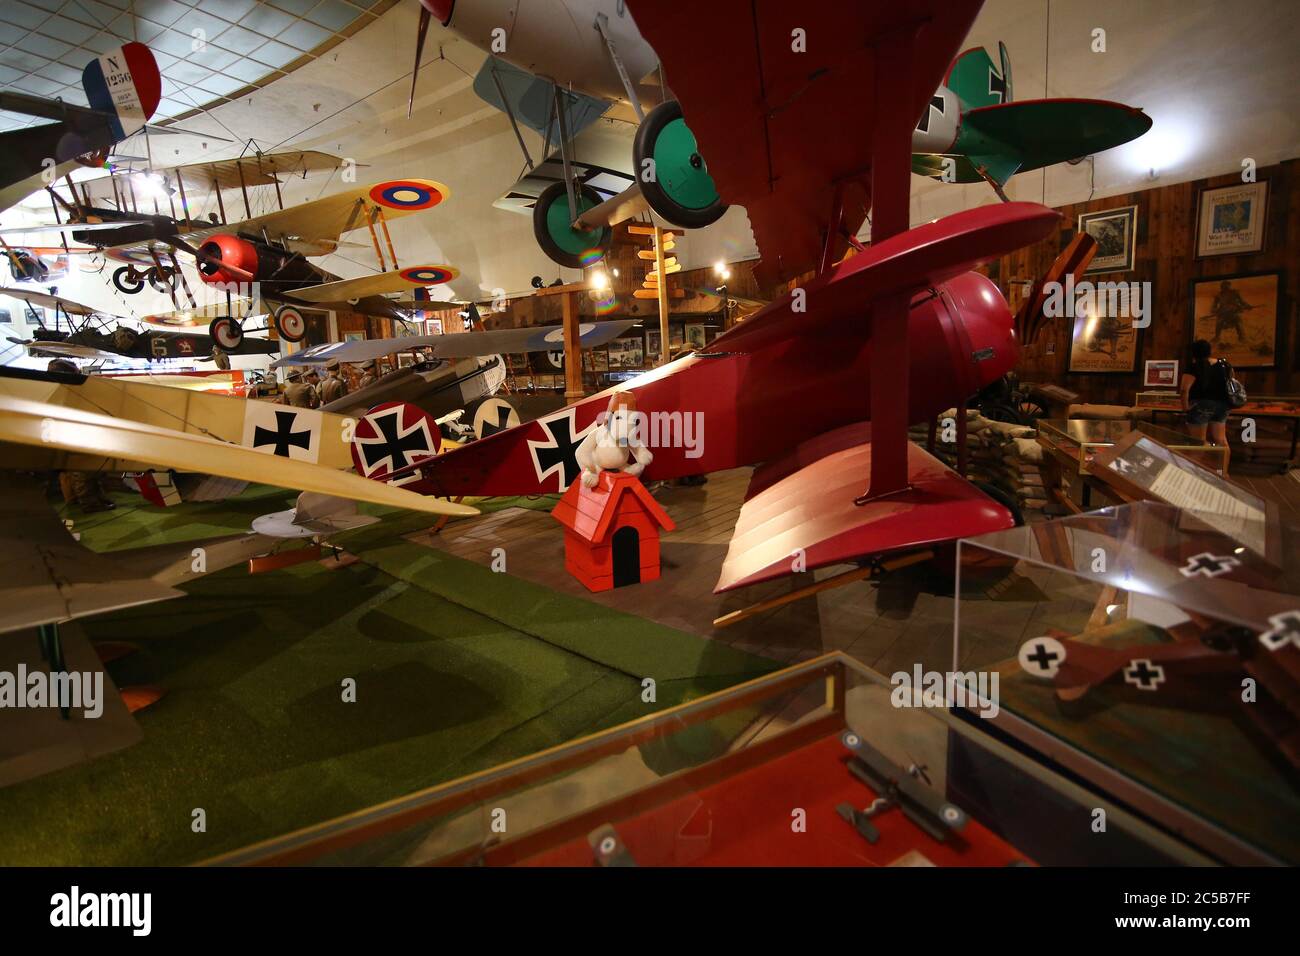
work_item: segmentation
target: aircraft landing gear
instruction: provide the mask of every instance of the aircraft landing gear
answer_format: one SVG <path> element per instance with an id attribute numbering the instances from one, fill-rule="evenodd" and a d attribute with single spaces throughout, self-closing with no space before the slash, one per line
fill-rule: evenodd
<path id="1" fill-rule="evenodd" d="M 172 293 L 177 282 L 178 273 L 166 267 L 155 267 L 146 271 L 145 277 L 151 288 L 158 292 L 168 294 Z"/>
<path id="2" fill-rule="evenodd" d="M 533 208 L 533 222 L 535 238 L 542 249 L 552 260 L 563 266 L 578 269 L 593 264 L 603 258 L 610 245 L 612 230 L 609 226 L 591 230 L 580 230 L 573 228 L 565 182 L 556 182 L 545 189 L 538 198 Z M 585 185 L 575 185 L 576 206 L 579 214 L 599 204 L 601 199 L 594 189 Z"/>
<path id="3" fill-rule="evenodd" d="M 237 350 L 242 343 L 244 334 L 241 324 L 235 319 L 229 316 L 224 316 L 214 319 L 209 326 L 208 333 L 213 340 L 223 351 L 230 352 Z"/>
<path id="4" fill-rule="evenodd" d="M 655 107 L 638 127 L 633 146 L 635 172 L 641 191 L 651 209 L 672 224 L 685 228 L 702 228 L 718 220 L 729 207 L 722 203 L 715 184 L 699 151 L 695 137 L 683 119 L 680 104 L 672 99 Z"/>
<path id="5" fill-rule="evenodd" d="M 112 274 L 112 282 L 116 289 L 124 294 L 131 295 L 137 294 L 143 290 L 145 282 L 145 274 L 137 270 L 134 265 L 127 265 L 117 268 Z"/>
<path id="6" fill-rule="evenodd" d="M 305 319 L 299 310 L 291 306 L 283 306 L 272 314 L 271 323 L 280 339 L 292 343 L 301 342 L 306 336 L 307 332 Z"/>

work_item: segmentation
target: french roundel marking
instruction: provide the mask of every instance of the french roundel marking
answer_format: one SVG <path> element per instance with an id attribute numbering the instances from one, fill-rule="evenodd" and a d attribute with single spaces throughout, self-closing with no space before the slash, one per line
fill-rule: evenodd
<path id="1" fill-rule="evenodd" d="M 375 203 L 389 208 L 405 210 L 417 210 L 431 208 L 443 200 L 444 194 L 439 190 L 418 182 L 408 181 L 393 181 L 377 185 L 370 190 L 370 197 Z"/>
<path id="2" fill-rule="evenodd" d="M 435 285 L 450 281 L 458 275 L 455 270 L 447 266 L 426 265 L 410 267 L 401 270 L 400 275 L 409 281 L 422 285 Z"/>

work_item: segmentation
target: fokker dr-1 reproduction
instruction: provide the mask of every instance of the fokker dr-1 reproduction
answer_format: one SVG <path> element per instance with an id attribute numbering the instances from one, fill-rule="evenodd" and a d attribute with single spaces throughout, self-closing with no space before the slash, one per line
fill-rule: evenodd
<path id="1" fill-rule="evenodd" d="M 1055 228 L 1059 214 L 1033 203 L 1001 203 L 968 211 L 907 231 L 912 130 L 981 4 L 977 2 L 796 10 L 735 0 L 690 10 L 630 4 L 645 36 L 663 62 L 725 202 L 746 207 L 763 258 L 755 273 L 763 285 L 816 275 L 695 353 L 613 389 L 633 393 L 638 412 L 670 424 L 648 443 L 654 458 L 642 475 L 648 482 L 758 463 L 715 590 L 723 591 L 819 567 L 926 549 L 954 538 L 1012 526 L 1014 512 L 906 440 L 908 427 L 964 400 L 1011 369 L 1018 353 L 1010 310 L 994 283 L 971 270 L 975 265 L 1042 238 Z M 409 486 L 440 495 L 561 492 L 580 475 L 575 451 L 609 405 L 608 392 L 415 466 L 423 481 Z M 806 53 L 791 54 L 789 38 L 797 26 L 822 39 Z M 700 422 L 699 441 L 682 443 L 680 429 L 686 420 Z M 873 215 L 870 247 L 855 239 L 869 209 Z M 717 36 L 733 37 L 727 58 L 718 57 Z M 812 436 L 792 449 L 788 435 L 795 429 Z M 846 128 L 842 117 L 865 111 L 863 121 Z M 799 110 L 775 109 L 797 95 Z"/>

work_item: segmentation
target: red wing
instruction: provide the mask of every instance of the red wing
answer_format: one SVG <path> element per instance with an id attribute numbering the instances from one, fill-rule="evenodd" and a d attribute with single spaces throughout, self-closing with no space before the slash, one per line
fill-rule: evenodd
<path id="1" fill-rule="evenodd" d="M 939 285 L 981 264 L 1046 237 L 1060 222 L 1060 214 L 1036 203 L 996 203 L 964 211 L 918 227 L 875 244 L 806 284 L 805 312 L 794 312 L 793 293 L 785 296 L 711 342 L 703 352 L 750 352 L 779 340 L 807 335 L 820 327 L 841 325 L 846 347 L 865 332 L 863 323 L 876 297 Z"/>
<path id="2" fill-rule="evenodd" d="M 871 163 L 876 45 L 892 44 L 916 30 L 910 88 L 886 93 L 909 96 L 912 117 L 921 115 L 971 27 L 983 0 L 929 0 L 790 3 L 783 0 L 711 0 L 692 3 L 628 0 L 639 29 L 662 61 L 667 81 L 699 145 L 724 202 L 746 207 L 762 259 L 760 282 L 789 278 L 817 267 L 830 220 L 836 182 L 854 179 L 861 184 Z M 871 204 L 864 186 L 846 189 L 844 227 L 854 234 L 859 229 Z"/>
<path id="3" fill-rule="evenodd" d="M 908 445 L 908 490 L 861 506 L 853 504 L 871 464 L 870 425 L 858 424 L 815 439 L 815 450 L 796 449 L 788 458 L 762 466 L 753 474 L 750 496 L 742 507 L 715 593 L 792 574 L 796 555 L 806 570 L 852 561 L 860 557 L 927 545 L 1014 526 L 1008 511 L 915 444 Z M 847 445 L 801 467 L 800 462 L 842 444 Z"/>

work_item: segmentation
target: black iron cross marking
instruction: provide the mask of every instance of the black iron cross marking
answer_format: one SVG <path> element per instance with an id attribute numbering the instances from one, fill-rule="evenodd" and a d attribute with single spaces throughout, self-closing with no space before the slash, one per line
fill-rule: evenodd
<path id="1" fill-rule="evenodd" d="M 1271 651 L 1279 650 L 1290 642 L 1300 649 L 1300 610 L 1274 615 L 1268 619 L 1273 628 L 1260 635 L 1260 641 Z"/>
<path id="2" fill-rule="evenodd" d="M 1133 660 L 1129 667 L 1124 670 L 1125 681 L 1143 690 L 1156 690 L 1159 684 L 1166 680 L 1163 668 L 1153 665 L 1151 661 L 1147 659 Z"/>
<path id="3" fill-rule="evenodd" d="M 916 129 L 921 132 L 928 132 L 930 120 L 931 110 L 937 111 L 939 115 L 945 115 L 945 102 L 943 96 L 937 94 L 932 96 L 929 105 Z"/>
<path id="4" fill-rule="evenodd" d="M 540 423 L 547 434 L 549 442 L 545 443 L 530 442 L 535 458 L 539 483 L 543 481 L 554 471 L 559 469 L 561 477 L 560 490 L 565 489 L 579 477 L 581 469 L 576 460 L 576 451 L 582 439 L 573 435 L 573 414 L 568 414 L 562 417 Z"/>
<path id="5" fill-rule="evenodd" d="M 990 95 L 997 95 L 999 103 L 1005 103 L 1006 99 L 1007 87 L 1005 77 L 1001 75 L 990 65 L 989 74 L 988 91 Z"/>
<path id="6" fill-rule="evenodd" d="M 258 448 L 267 445 L 274 445 L 274 454 L 281 457 L 290 457 L 290 446 L 295 446 L 306 450 L 310 448 L 311 433 L 310 429 L 297 432 L 292 431 L 297 415 L 291 411 L 275 411 L 277 429 L 273 430 L 258 426 L 254 429 L 253 447 Z"/>
<path id="7" fill-rule="evenodd" d="M 1227 572 L 1241 563 L 1238 559 L 1230 555 L 1220 556 L 1213 555 L 1209 551 L 1189 557 L 1187 564 L 1180 569 L 1181 573 L 1189 578 L 1199 574 L 1209 577 L 1214 577 Z"/>
<path id="8" fill-rule="evenodd" d="M 389 474 L 407 466 L 411 461 L 406 452 L 422 452 L 428 454 L 433 450 L 424 428 L 417 426 L 404 434 L 399 434 L 401 407 L 386 414 L 369 418 L 372 424 L 382 437 L 374 440 L 362 440 L 357 443 L 368 473 L 374 473 L 386 458 L 389 462 Z"/>
<path id="9" fill-rule="evenodd" d="M 497 421 L 493 422 L 485 418 L 482 423 L 480 439 L 507 429 L 509 425 L 509 418 L 513 409 L 506 405 L 499 405 L 494 407 Z"/>
<path id="10" fill-rule="evenodd" d="M 1028 655 L 1026 659 L 1035 664 L 1044 671 L 1050 669 L 1052 662 L 1058 659 L 1061 655 L 1049 651 L 1046 645 L 1040 643 L 1036 645 L 1033 653 Z"/>

